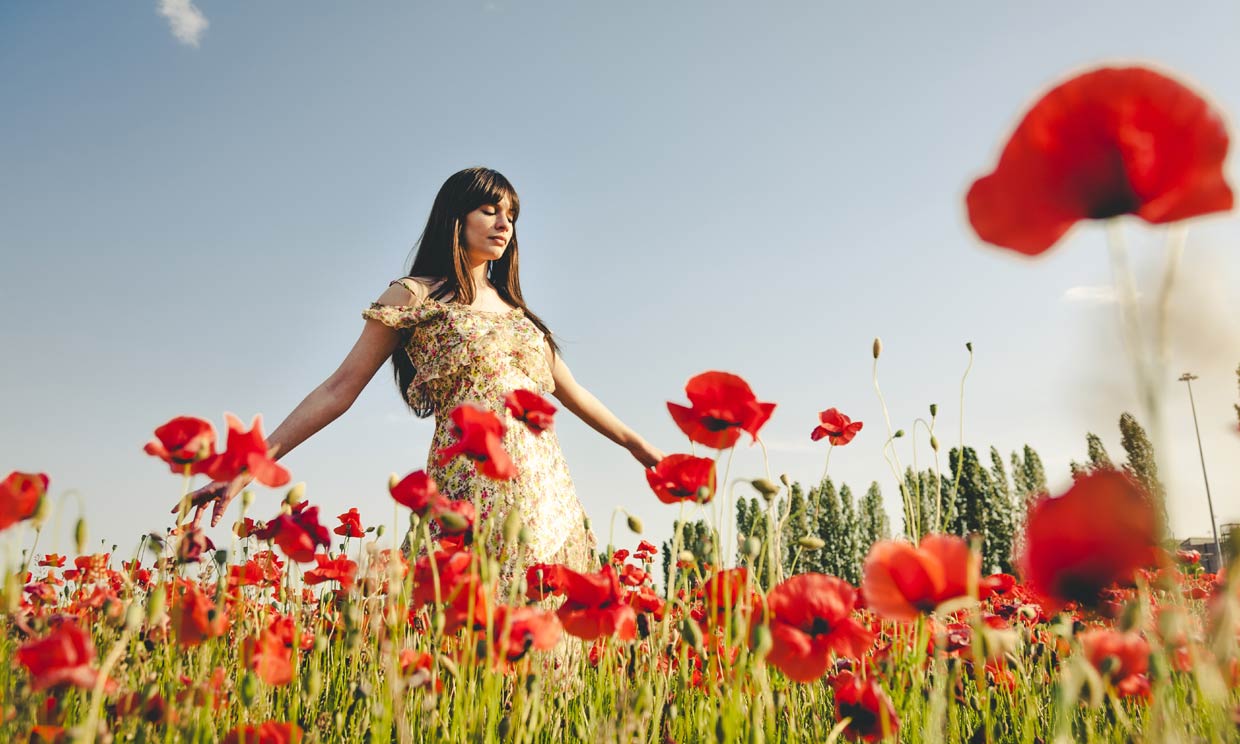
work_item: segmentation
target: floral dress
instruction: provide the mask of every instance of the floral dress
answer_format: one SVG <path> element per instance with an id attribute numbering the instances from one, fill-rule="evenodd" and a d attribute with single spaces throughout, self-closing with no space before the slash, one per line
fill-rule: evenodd
<path id="1" fill-rule="evenodd" d="M 555 388 L 542 332 L 518 307 L 506 312 L 494 312 L 429 298 L 416 305 L 385 305 L 373 302 L 361 315 L 403 331 L 402 340 L 417 373 L 405 393 L 409 401 L 417 401 L 425 392 L 433 403 L 436 423 L 427 470 L 445 497 L 472 501 L 478 508 L 478 520 L 491 522 L 491 553 L 503 556 L 501 584 L 506 586 L 515 573 L 536 562 L 561 563 L 581 572 L 597 568 L 594 558 L 596 540 L 586 525 L 586 513 L 577 497 L 554 428 L 535 434 L 506 410 L 503 396 L 519 387 L 547 396 Z M 493 480 L 476 472 L 474 461 L 460 456 L 439 467 L 437 452 L 455 442 L 449 413 L 461 403 L 471 403 L 494 411 L 507 424 L 503 444 L 516 466 L 516 476 L 507 481 Z M 503 523 L 512 508 L 520 514 L 525 541 L 519 546 L 502 546 Z M 396 280 L 413 291 L 407 280 Z"/>

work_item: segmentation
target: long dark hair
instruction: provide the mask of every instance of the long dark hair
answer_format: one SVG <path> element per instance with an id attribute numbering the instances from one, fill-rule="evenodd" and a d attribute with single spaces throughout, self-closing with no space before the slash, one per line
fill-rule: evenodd
<path id="1" fill-rule="evenodd" d="M 519 308 L 542 332 L 555 356 L 559 348 L 546 324 L 526 306 L 520 287 L 516 222 L 520 210 L 519 198 L 511 183 L 497 171 L 482 167 L 473 167 L 455 173 L 444 182 L 435 199 L 426 226 L 416 244 L 416 254 L 407 273 L 410 278 L 423 277 L 442 280 L 429 296 L 434 300 L 449 298 L 463 304 L 472 304 L 476 295 L 463 242 L 463 219 L 472 211 L 486 204 L 497 204 L 507 196 L 513 216 L 512 236 L 501 258 L 490 262 L 488 277 L 502 299 Z M 399 391 L 415 415 L 424 419 L 434 414 L 434 406 L 427 389 L 408 390 L 418 371 L 404 349 L 411 329 L 405 329 L 392 356 L 395 380 Z"/>

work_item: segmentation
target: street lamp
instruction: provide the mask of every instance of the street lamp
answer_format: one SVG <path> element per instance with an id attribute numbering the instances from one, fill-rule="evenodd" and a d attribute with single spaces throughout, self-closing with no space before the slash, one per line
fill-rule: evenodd
<path id="1" fill-rule="evenodd" d="M 1219 567 L 1222 566 L 1223 556 L 1217 530 L 1204 457 L 1200 434 L 1191 387 L 1191 381 L 1199 377 L 1186 371 L 1178 380 L 1186 383 L 1188 390 L 1201 463 L 1208 505 L 1213 538 Z"/>

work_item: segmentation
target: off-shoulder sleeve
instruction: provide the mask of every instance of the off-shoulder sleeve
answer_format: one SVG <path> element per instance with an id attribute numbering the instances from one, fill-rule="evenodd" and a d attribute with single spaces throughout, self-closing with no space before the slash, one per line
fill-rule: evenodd
<path id="1" fill-rule="evenodd" d="M 412 327 L 421 321 L 426 316 L 426 309 L 421 305 L 389 305 L 373 302 L 370 307 L 362 311 L 362 318 L 376 320 L 392 328 L 400 329 Z"/>

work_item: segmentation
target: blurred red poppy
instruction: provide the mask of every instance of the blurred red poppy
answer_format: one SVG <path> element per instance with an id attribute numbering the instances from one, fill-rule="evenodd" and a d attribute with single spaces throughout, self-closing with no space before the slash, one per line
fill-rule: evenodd
<path id="1" fill-rule="evenodd" d="M 1033 504 L 1026 521 L 1024 547 L 1018 562 L 1025 583 L 1053 611 L 1074 600 L 1085 607 L 1096 607 L 1102 600 L 1102 590 L 1114 583 L 1130 587 L 1135 571 L 1155 563 L 1158 553 L 1159 520 L 1149 496 L 1126 474 L 1112 470 L 1097 470 L 1077 480 L 1064 495 L 1054 498 L 1044 495 Z"/>
<path id="2" fill-rule="evenodd" d="M 342 523 L 333 530 L 334 534 L 340 535 L 349 538 L 359 538 L 364 536 L 365 532 L 360 522 L 360 515 L 357 508 L 352 508 L 347 512 L 338 516 L 338 520 Z"/>
<path id="3" fill-rule="evenodd" d="M 554 415 L 557 409 L 538 394 L 532 391 L 523 389 L 517 389 L 508 393 L 505 397 L 505 405 L 507 409 L 515 419 L 524 423 L 534 434 L 539 434 L 552 427 Z"/>
<path id="4" fill-rule="evenodd" d="M 33 689 L 40 690 L 66 685 L 92 690 L 98 679 L 99 670 L 92 666 L 96 653 L 89 633 L 70 620 L 55 626 L 45 638 L 30 641 L 18 648 L 16 655 L 17 661 L 28 670 L 32 678 Z M 109 679 L 104 685 L 110 690 L 115 688 L 116 683 Z"/>
<path id="5" fill-rule="evenodd" d="M 306 571 L 302 578 L 307 585 L 314 585 L 328 581 L 337 581 L 342 589 L 349 590 L 353 585 L 355 576 L 358 566 L 354 561 L 343 555 L 332 558 L 322 552 L 313 556 L 317 567 Z"/>
<path id="6" fill-rule="evenodd" d="M 247 637 L 242 644 L 242 662 L 267 684 L 278 686 L 287 684 L 293 679 L 292 649 L 290 645 L 286 644 L 279 634 L 269 629 L 264 629 L 258 637 Z"/>
<path id="7" fill-rule="evenodd" d="M 496 609 L 492 624 L 494 634 L 493 645 L 494 651 L 499 658 L 508 662 L 519 661 L 530 649 L 549 650 L 555 647 L 561 637 L 562 626 L 555 613 L 531 607 L 517 607 L 501 606 Z"/>
<path id="8" fill-rule="evenodd" d="M 1104 67 L 1080 74 L 1060 84 L 1041 97 L 1025 115 L 1006 144 L 994 171 L 973 183 L 966 199 L 970 222 L 981 240 L 1032 256 L 1048 250 L 1076 221 L 1133 214 L 1151 223 L 1166 223 L 1233 208 L 1233 194 L 1225 180 L 1223 165 L 1229 143 L 1225 123 L 1204 99 L 1177 81 L 1152 70 L 1139 67 L 1115 68 Z"/>
<path id="9" fill-rule="evenodd" d="M 209 460 L 215 456 L 216 433 L 214 427 L 206 420 L 196 417 L 180 416 L 172 419 L 154 430 L 155 438 L 144 446 L 145 452 L 166 462 L 174 474 L 184 474 L 186 465 L 191 465 L 190 474 L 200 474 L 204 472 Z"/>
<path id="10" fill-rule="evenodd" d="M 825 437 L 829 440 L 830 444 L 840 446 L 848 444 L 863 427 L 863 422 L 854 422 L 846 415 L 840 412 L 835 408 L 830 408 L 819 413 L 820 424 L 811 433 L 811 441 L 818 441 Z"/>
<path id="11" fill-rule="evenodd" d="M 66 557 L 55 553 L 49 553 L 37 563 L 38 566 L 43 567 L 63 567 L 66 561 Z"/>
<path id="12" fill-rule="evenodd" d="M 37 512 L 39 501 L 45 496 L 49 483 L 49 478 L 46 474 L 25 473 L 13 471 L 0 484 L 0 531 L 16 523 L 31 518 Z"/>
<path id="13" fill-rule="evenodd" d="M 1090 662 L 1111 684 L 1121 696 L 1149 696 L 1148 672 L 1151 649 L 1148 641 L 1136 632 L 1124 632 L 1107 629 L 1098 629 L 1080 633 L 1079 638 L 1083 651 Z"/>
<path id="14" fill-rule="evenodd" d="M 684 390 L 690 402 L 690 407 L 668 402 L 668 408 L 675 422 L 691 441 L 717 449 L 724 449 L 735 445 L 742 431 L 749 433 L 755 441 L 759 430 L 771 416 L 776 404 L 759 402 L 747 383 L 739 376 L 719 371 L 710 371 L 691 377 Z"/>
<path id="15" fill-rule="evenodd" d="M 961 537 L 944 535 L 926 535 L 917 547 L 903 541 L 889 540 L 874 543 L 864 563 L 862 590 L 868 608 L 888 619 L 910 621 L 923 612 L 929 613 L 944 601 L 969 594 L 970 582 L 975 586 L 980 582 L 980 557 L 971 551 L 968 544 Z"/>
<path id="16" fill-rule="evenodd" d="M 418 606 L 435 604 L 443 607 L 445 619 L 444 632 L 451 633 L 462 627 L 485 627 L 487 608 L 486 596 L 479 573 L 476 556 L 470 551 L 447 552 L 439 551 L 434 554 L 432 567 L 431 558 L 424 555 L 416 561 L 414 568 L 412 600 L 416 610 Z"/>
<path id="17" fill-rule="evenodd" d="M 502 444 L 506 428 L 502 421 L 492 412 L 467 403 L 455 408 L 450 414 L 454 425 L 453 432 L 458 442 L 438 451 L 438 465 L 443 466 L 459 455 L 463 455 L 475 462 L 478 472 L 485 476 L 499 480 L 508 480 L 516 475 L 516 468 Z"/>
<path id="18" fill-rule="evenodd" d="M 223 740 L 223 744 L 296 744 L 303 739 L 303 730 L 294 723 L 265 722 L 257 725 L 243 725 L 230 730 Z"/>
<path id="19" fill-rule="evenodd" d="M 895 734 L 899 726 L 899 721 L 893 702 L 872 676 L 862 679 L 850 671 L 843 671 L 832 680 L 831 685 L 834 692 L 836 720 L 850 719 L 844 732 L 868 741 L 885 739 Z"/>
<path id="20" fill-rule="evenodd" d="M 194 646 L 210 638 L 222 635 L 228 627 L 228 618 L 223 608 L 217 608 L 214 602 L 194 584 L 184 582 L 172 588 L 171 617 L 173 628 L 179 644 L 183 646 Z"/>
<path id="21" fill-rule="evenodd" d="M 182 536 L 177 546 L 177 562 L 184 564 L 200 562 L 205 551 L 215 551 L 215 545 L 201 528 L 188 528 Z"/>
<path id="22" fill-rule="evenodd" d="M 284 486 L 290 479 L 290 473 L 269 456 L 271 452 L 264 437 L 261 425 L 261 415 L 255 415 L 249 431 L 243 430 L 243 422 L 229 412 L 224 415 L 229 427 L 226 451 L 202 462 L 201 471 L 214 480 L 231 481 L 239 476 L 247 473 L 260 483 L 272 487 Z"/>
<path id="23" fill-rule="evenodd" d="M 716 486 L 716 473 L 715 464 L 712 459 L 685 454 L 672 454 L 665 457 L 654 466 L 645 471 L 647 481 L 659 500 L 667 504 L 673 504 L 685 501 L 699 501 L 699 490 L 705 488 L 707 492 L 700 503 L 707 503 L 714 497 Z"/>
<path id="24" fill-rule="evenodd" d="M 873 642 L 875 636 L 852 617 L 857 591 L 846 582 L 836 577 L 815 573 L 806 573 L 789 578 L 770 591 L 766 597 L 773 645 L 767 660 L 797 682 L 809 682 L 818 679 L 828 670 L 832 654 L 859 658 Z"/>
<path id="25" fill-rule="evenodd" d="M 318 522 L 318 506 L 309 506 L 305 500 L 292 507 L 291 513 L 282 513 L 268 522 L 263 529 L 254 531 L 254 535 L 262 540 L 273 540 L 289 558 L 300 563 L 313 562 L 317 547 L 330 548 L 330 534 L 326 527 Z"/>

